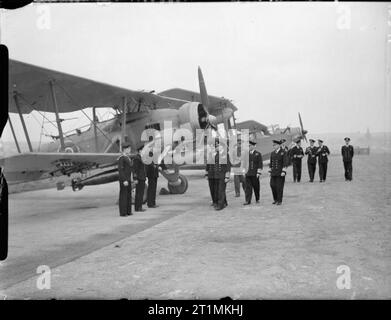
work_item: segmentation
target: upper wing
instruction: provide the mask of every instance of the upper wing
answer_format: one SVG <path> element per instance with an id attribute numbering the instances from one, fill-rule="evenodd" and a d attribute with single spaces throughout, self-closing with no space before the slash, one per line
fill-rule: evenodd
<path id="1" fill-rule="evenodd" d="M 53 176 L 68 175 L 79 172 L 81 173 L 91 169 L 102 167 L 104 165 L 115 165 L 120 154 L 110 153 L 101 154 L 97 153 L 27 153 L 19 154 L 9 157 L 0 159 L 0 166 L 4 168 L 5 177 L 12 183 L 23 182 L 47 178 Z"/>
<path id="2" fill-rule="evenodd" d="M 160 96 L 173 98 L 185 100 L 190 101 L 201 101 L 201 97 L 199 93 L 179 88 L 174 88 L 159 93 Z M 237 107 L 232 104 L 232 102 L 227 99 L 214 96 L 208 95 L 210 105 L 208 110 L 210 114 L 214 115 L 218 115 L 223 108 L 229 108 L 233 110 L 233 112 L 237 111 Z"/>
<path id="3" fill-rule="evenodd" d="M 152 93 L 140 91 L 135 91 L 114 86 L 65 73 L 44 68 L 14 60 L 10 60 L 9 66 L 10 102 L 9 111 L 16 113 L 17 110 L 13 101 L 12 96 L 14 91 L 18 92 L 22 97 L 18 100 L 22 113 L 29 113 L 33 110 L 49 112 L 54 112 L 52 99 L 49 82 L 53 81 L 58 108 L 60 113 L 77 111 L 89 107 L 122 107 L 124 97 L 127 98 L 128 105 L 138 104 L 152 109 L 163 108 L 178 108 L 188 101 L 167 97 L 162 97 Z"/>
<path id="4" fill-rule="evenodd" d="M 268 135 L 270 134 L 268 130 L 267 126 L 264 125 L 254 120 L 249 120 L 238 123 L 236 123 L 236 128 L 241 130 L 244 129 L 248 129 L 250 133 L 258 132 L 261 131 L 265 134 Z"/>

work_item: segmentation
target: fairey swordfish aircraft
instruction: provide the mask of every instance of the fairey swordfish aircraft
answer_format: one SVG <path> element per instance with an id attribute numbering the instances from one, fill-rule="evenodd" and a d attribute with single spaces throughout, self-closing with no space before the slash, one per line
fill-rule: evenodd
<path id="1" fill-rule="evenodd" d="M 132 151 L 152 144 L 141 139 L 143 131 L 150 129 L 164 131 L 166 122 L 171 122 L 173 131 L 183 127 L 193 132 L 199 129 L 211 129 L 217 132 L 218 127 L 222 125 L 224 133 L 231 129 L 240 135 L 240 129 L 248 129 L 257 141 L 257 146 L 266 161 L 272 150 L 272 139 L 284 138 L 289 142 L 297 138 L 305 138 L 306 133 L 299 114 L 301 128 L 292 128 L 267 130 L 267 127 L 252 120 L 236 124 L 234 114 L 237 109 L 229 99 L 208 95 L 201 69 L 198 67 L 199 93 L 179 88 L 171 89 L 158 93 L 130 90 L 21 62 L 10 59 L 10 100 L 9 111 L 19 114 L 29 151 L 22 153 L 10 119 L 8 120 L 19 154 L 0 159 L 0 164 L 4 169 L 5 176 L 11 184 L 61 176 L 72 177 L 71 183 L 73 191 L 80 190 L 85 186 L 108 183 L 118 180 L 117 160 L 120 154 L 123 142 L 130 143 Z M 28 114 L 34 110 L 40 112 L 51 112 L 55 114 L 58 133 L 53 142 L 41 146 L 39 152 L 33 150 L 23 115 Z M 191 169 L 187 162 L 179 165 L 172 161 L 167 170 L 160 171 L 167 180 L 169 193 L 180 194 L 186 192 L 188 185 L 187 178 L 179 172 L 179 167 Z M 73 134 L 64 134 L 60 114 L 81 110 L 91 123 L 90 127 L 83 132 L 78 127 Z M 113 118 L 105 121 L 99 121 L 96 116 L 96 108 L 113 108 L 116 114 Z M 187 142 L 191 148 L 195 148 L 194 156 L 204 147 L 202 139 L 198 143 L 195 139 Z M 175 145 L 172 141 L 162 155 L 173 154 Z M 92 108 L 92 117 L 86 115 L 85 108 Z M 56 187 L 60 190 L 64 188 L 64 182 L 58 182 Z M 205 166 L 195 165 L 198 169 Z M 196 146 L 201 141 L 202 145 Z"/>
<path id="2" fill-rule="evenodd" d="M 9 111 L 19 114 L 29 151 L 22 153 L 10 118 L 9 123 L 19 154 L 0 159 L 0 164 L 4 169 L 4 174 L 10 183 L 24 182 L 65 175 L 70 177 L 79 174 L 79 176 L 72 179 L 72 190 L 79 190 L 86 186 L 106 183 L 118 180 L 117 160 L 119 156 L 124 142 L 129 143 L 133 151 L 146 144 L 141 139 L 142 132 L 147 129 L 163 130 L 165 122 L 170 121 L 173 130 L 183 127 L 191 130 L 213 128 L 220 124 L 229 129 L 233 120 L 233 115 L 237 108 L 227 99 L 208 95 L 200 67 L 198 71 L 200 93 L 179 89 L 172 89 L 156 94 L 152 92 L 134 91 L 98 82 L 72 75 L 13 60 L 10 60 L 10 101 Z M 34 111 L 55 113 L 58 133 L 54 141 L 40 147 L 39 153 L 33 150 L 23 115 Z M 79 128 L 69 135 L 63 134 L 61 114 L 80 110 L 92 121 L 89 129 L 82 132 Z M 179 173 L 179 166 L 174 163 L 161 173 L 167 179 L 169 192 L 175 194 L 181 194 L 187 190 L 188 182 L 185 176 Z M 108 108 L 114 108 L 116 114 L 112 119 L 99 122 L 96 116 L 96 108 Z M 91 118 L 82 110 L 92 108 Z M 63 189 L 65 183 L 59 182 L 56 188 Z M 92 174 L 85 176 L 86 172 Z"/>

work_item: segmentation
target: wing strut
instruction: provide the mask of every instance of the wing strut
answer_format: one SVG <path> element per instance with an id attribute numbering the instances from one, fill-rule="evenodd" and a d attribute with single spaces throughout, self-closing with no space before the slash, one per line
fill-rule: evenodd
<path id="1" fill-rule="evenodd" d="M 98 153 L 98 147 L 97 130 L 97 120 L 98 120 L 96 116 L 96 109 L 94 106 L 92 109 L 93 126 L 94 130 L 95 151 L 96 152 Z"/>
<path id="2" fill-rule="evenodd" d="M 49 82 L 52 98 L 53 102 L 53 106 L 56 118 L 60 142 L 61 147 L 61 151 L 65 151 L 64 137 L 62 129 L 61 121 L 59 115 L 57 102 L 54 89 L 54 85 L 52 80 L 49 81 Z"/>
<path id="3" fill-rule="evenodd" d="M 11 130 L 15 143 L 16 147 L 17 147 L 18 153 L 22 153 L 21 152 L 17 138 L 12 124 L 11 119 L 12 118 L 8 117 L 8 120 Z"/>
<path id="4" fill-rule="evenodd" d="M 127 99 L 124 95 L 123 99 L 123 103 L 122 118 L 121 136 L 120 146 L 121 152 L 123 148 L 123 145 L 127 139 L 126 130 L 126 123 L 127 105 Z"/>
<path id="5" fill-rule="evenodd" d="M 20 109 L 18 98 L 18 94 L 15 90 L 13 96 L 15 104 L 15 105 L 19 115 L 22 125 L 25 135 L 28 145 L 30 153 L 31 152 L 33 152 L 32 146 L 31 143 L 29 136 L 24 120 L 23 116 Z"/>

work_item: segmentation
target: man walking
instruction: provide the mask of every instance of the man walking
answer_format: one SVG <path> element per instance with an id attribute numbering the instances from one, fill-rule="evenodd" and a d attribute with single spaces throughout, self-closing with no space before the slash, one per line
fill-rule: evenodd
<path id="1" fill-rule="evenodd" d="M 293 182 L 300 182 L 301 180 L 302 163 L 302 159 L 304 156 L 304 152 L 302 147 L 301 146 L 301 141 L 299 138 L 296 142 L 295 146 L 290 150 L 290 155 L 293 167 Z"/>
<path id="2" fill-rule="evenodd" d="M 319 172 L 320 182 L 325 182 L 326 180 L 327 172 L 328 160 L 328 156 L 330 152 L 327 146 L 323 145 L 323 140 L 319 139 L 318 140 L 318 145 L 317 154 L 318 158 Z"/>
<path id="3" fill-rule="evenodd" d="M 245 200 L 244 205 L 249 205 L 251 202 L 253 190 L 254 192 L 256 203 L 259 203 L 260 197 L 260 184 L 259 179 L 262 172 L 263 166 L 263 161 L 261 153 L 255 150 L 256 142 L 251 140 L 249 143 L 249 157 L 248 170 L 245 176 L 246 181 L 245 186 L 246 186 L 245 191 Z"/>
<path id="4" fill-rule="evenodd" d="M 119 208 L 120 216 L 125 216 L 132 215 L 131 187 L 131 180 L 132 162 L 130 158 L 130 147 L 127 143 L 127 145 L 123 145 L 123 152 L 118 159 L 119 185 L 120 183 L 119 204 Z"/>
<path id="5" fill-rule="evenodd" d="M 314 145 L 315 141 L 316 140 L 310 139 L 309 138 L 310 146 L 307 147 L 305 153 L 308 157 L 307 158 L 307 163 L 308 171 L 310 179 L 309 182 L 313 182 L 316 169 L 317 153 L 317 147 Z"/>
<path id="6" fill-rule="evenodd" d="M 270 156 L 270 165 L 269 163 L 270 171 L 269 169 L 270 175 L 270 186 L 272 190 L 273 200 L 273 204 L 280 205 L 282 204 L 284 184 L 285 180 L 286 171 L 284 170 L 288 165 L 288 157 L 286 152 L 281 147 L 282 142 L 279 140 L 273 140 L 273 146 L 274 150 Z"/>
<path id="7" fill-rule="evenodd" d="M 344 167 L 345 173 L 345 181 L 352 181 L 352 161 L 354 154 L 354 150 L 353 146 L 350 145 L 350 139 L 349 137 L 345 137 L 345 145 L 341 147 L 341 152 L 343 160 Z"/>

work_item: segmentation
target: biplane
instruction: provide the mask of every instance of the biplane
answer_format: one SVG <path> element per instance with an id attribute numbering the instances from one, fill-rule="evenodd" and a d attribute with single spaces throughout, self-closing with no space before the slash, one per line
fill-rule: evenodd
<path id="1" fill-rule="evenodd" d="M 226 129 L 231 128 L 234 122 L 234 112 L 238 109 L 227 99 L 208 95 L 200 67 L 198 71 L 198 76 L 200 89 L 199 93 L 178 88 L 167 90 L 157 94 L 153 92 L 136 91 L 107 84 L 10 59 L 9 82 L 9 112 L 18 113 L 29 150 L 25 152 L 21 151 L 11 119 L 8 122 L 19 154 L 0 159 L 0 164 L 4 169 L 4 173 L 9 183 L 15 183 L 62 176 L 72 177 L 72 187 L 76 192 L 85 186 L 106 183 L 118 180 L 117 161 L 124 142 L 131 145 L 131 149 L 135 151 L 147 142 L 141 140 L 142 132 L 148 129 L 164 130 L 164 121 L 170 121 L 173 130 L 184 127 L 191 130 L 213 128 L 221 124 Z M 39 153 L 33 149 L 23 116 L 34 110 L 42 114 L 50 112 L 55 114 L 58 135 L 53 137 L 55 141 L 42 146 Z M 84 132 L 77 128 L 70 134 L 63 134 L 61 114 L 80 110 L 89 119 L 90 125 Z M 169 193 L 180 194 L 187 190 L 188 182 L 185 176 L 180 174 L 178 165 L 173 164 L 168 170 L 161 172 L 167 180 Z M 115 117 L 105 121 L 99 121 L 96 115 L 97 108 L 112 108 L 115 112 Z M 84 111 L 88 108 L 92 109 L 91 117 Z M 57 188 L 62 189 L 64 183 L 58 183 Z"/>

